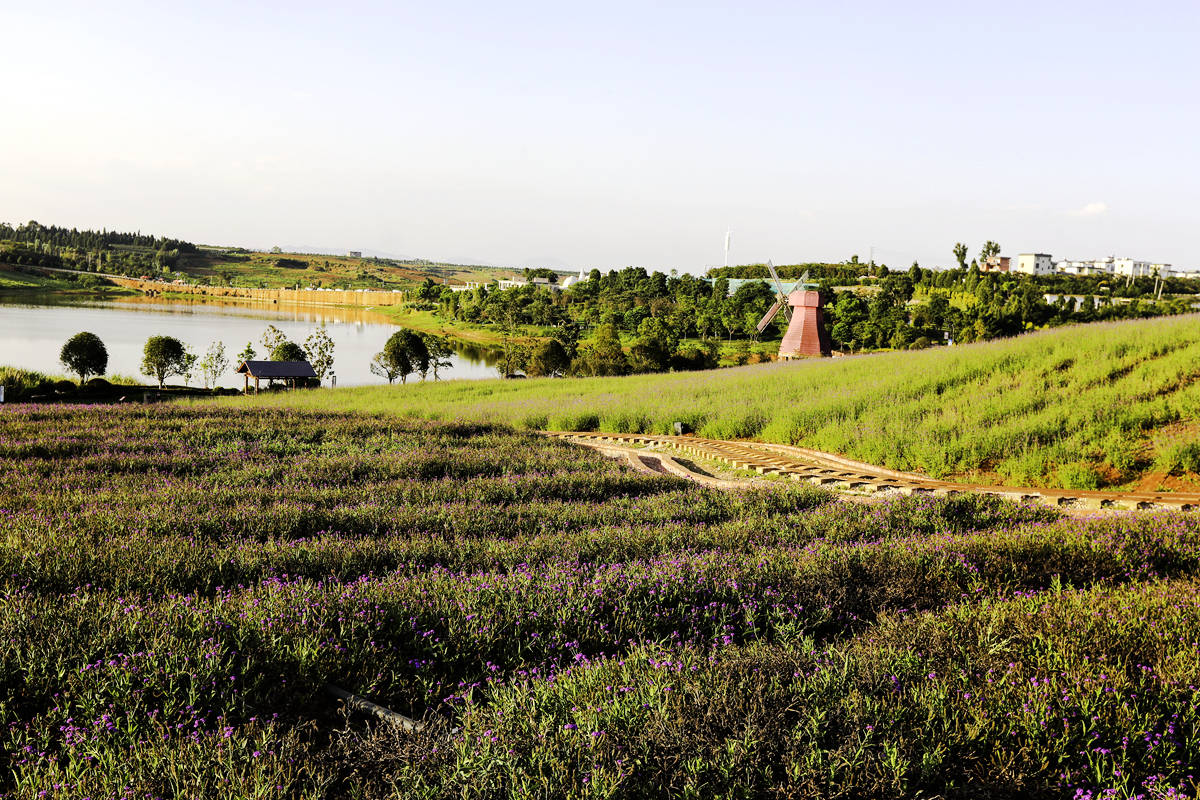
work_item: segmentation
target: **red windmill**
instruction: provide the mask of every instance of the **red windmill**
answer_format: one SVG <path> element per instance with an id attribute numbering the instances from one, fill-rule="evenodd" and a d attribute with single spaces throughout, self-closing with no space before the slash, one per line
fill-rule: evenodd
<path id="1" fill-rule="evenodd" d="M 778 292 L 776 301 L 757 325 L 757 330 L 761 333 L 782 310 L 789 324 L 780 346 L 779 357 L 783 359 L 829 356 L 831 352 L 830 340 L 824 329 L 820 305 L 820 297 L 815 285 L 806 283 L 809 273 L 805 272 L 789 291 L 785 292 L 773 264 L 769 261 L 767 265 Z"/>

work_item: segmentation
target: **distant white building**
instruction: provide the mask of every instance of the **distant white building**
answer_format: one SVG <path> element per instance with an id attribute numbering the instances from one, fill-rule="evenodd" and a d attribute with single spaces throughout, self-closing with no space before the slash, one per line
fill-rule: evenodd
<path id="1" fill-rule="evenodd" d="M 1170 271 L 1170 264 L 1149 262 L 1133 258 L 1109 256 L 1105 258 L 1090 260 L 1060 260 L 1054 264 L 1055 271 L 1065 274 L 1082 275 L 1116 275 L 1130 277 L 1154 277 L 1160 274 L 1167 275 Z"/>
<path id="2" fill-rule="evenodd" d="M 1018 254 L 1016 266 L 1011 271 L 1034 275 L 1043 275 L 1052 273 L 1054 269 L 1052 255 L 1039 253 Z"/>
<path id="3" fill-rule="evenodd" d="M 562 288 L 565 289 L 572 285 L 586 281 L 588 278 L 585 274 L 584 270 L 581 267 L 578 277 L 574 276 L 568 276 L 564 278 L 561 284 Z"/>
<path id="4" fill-rule="evenodd" d="M 362 251 L 348 251 L 348 257 L 353 258 L 362 258 Z"/>
<path id="5" fill-rule="evenodd" d="M 1099 265 L 1094 261 L 1066 260 L 1064 259 L 1054 263 L 1055 271 L 1062 274 L 1081 275 L 1085 276 L 1087 275 L 1102 274 L 1106 272 L 1104 265 Z"/>

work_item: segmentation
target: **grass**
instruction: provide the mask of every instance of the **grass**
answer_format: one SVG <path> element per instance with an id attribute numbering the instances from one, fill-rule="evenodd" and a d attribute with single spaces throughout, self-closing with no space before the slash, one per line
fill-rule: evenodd
<path id="1" fill-rule="evenodd" d="M 666 433 L 680 420 L 701 436 L 726 439 L 751 439 L 807 446 L 898 469 L 993 483 L 1069 488 L 1130 486 L 1149 471 L 1180 467 L 1173 441 L 1158 435 L 1170 426 L 1194 426 L 1200 415 L 1200 317 L 1191 316 L 1069 327 L 980 344 L 827 360 L 767 364 L 717 371 L 592 379 L 458 382 L 322 390 L 231 401 L 262 406 L 365 411 L 431 419 L 505 423 L 533 429 Z"/>
<path id="2" fill-rule="evenodd" d="M 223 286 L 227 280 L 236 286 L 271 288 L 293 288 L 296 284 L 342 288 L 416 289 L 428 276 L 440 282 L 444 277 L 457 281 L 488 279 L 512 271 L 420 261 L 404 261 L 306 253 L 274 253 L 202 247 L 200 253 L 183 257 L 179 266 L 180 271 L 193 277 L 215 281 Z"/>
<path id="3" fill-rule="evenodd" d="M 78 294 L 94 295 L 100 293 L 111 295 L 133 294 L 132 291 L 106 283 L 95 286 L 83 286 L 78 281 L 60 277 L 52 277 L 46 274 L 35 272 L 36 267 L 13 269 L 0 264 L 0 293 L 35 293 Z"/>
<path id="4" fill-rule="evenodd" d="M 1167 514 L 1064 520 L 1053 511 L 982 498 L 902 498 L 876 505 L 841 504 L 814 487 L 775 486 L 747 493 L 720 493 L 669 477 L 637 474 L 584 449 L 503 428 L 359 415 L 172 405 L 134 408 L 0 407 L 0 741 L 11 768 L 0 773 L 0 797 L 508 798 L 527 797 L 1196 797 L 1193 765 L 1200 761 L 1200 517 Z M 410 734 L 340 715 L 321 687 L 330 682 L 427 723 L 424 733 Z"/>

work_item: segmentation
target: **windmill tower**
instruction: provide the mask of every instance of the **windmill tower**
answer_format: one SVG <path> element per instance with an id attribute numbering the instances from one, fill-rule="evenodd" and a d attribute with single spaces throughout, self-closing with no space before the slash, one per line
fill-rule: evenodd
<path id="1" fill-rule="evenodd" d="M 772 263 L 768 262 L 768 268 L 777 289 L 777 300 L 756 327 L 760 334 L 782 310 L 789 323 L 780 346 L 779 358 L 785 360 L 794 358 L 830 356 L 831 345 L 823 326 L 819 293 L 814 285 L 806 283 L 808 276 L 807 271 L 786 293 Z"/>

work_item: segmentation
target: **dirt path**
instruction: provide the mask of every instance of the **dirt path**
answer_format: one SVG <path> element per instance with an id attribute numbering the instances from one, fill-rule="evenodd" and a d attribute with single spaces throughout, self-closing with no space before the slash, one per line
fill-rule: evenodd
<path id="1" fill-rule="evenodd" d="M 763 475 L 776 475 L 848 492 L 851 496 L 901 494 L 929 494 L 943 496 L 964 493 L 992 494 L 1021 502 L 1035 502 L 1063 509 L 1094 512 L 1100 510 L 1148 510 L 1153 509 L 1200 510 L 1200 493 L 1142 491 L 1114 492 L 975 485 L 941 481 L 920 474 L 900 472 L 805 448 L 762 443 L 705 439 L 692 436 L 661 436 L 634 434 L 579 433 L 546 432 L 547 435 L 592 447 L 624 459 L 633 467 L 642 471 L 677 475 L 703 484 L 721 488 L 741 488 L 755 484 L 754 480 L 727 480 L 701 474 L 686 468 L 661 450 L 667 447 L 698 458 L 720 462 L 740 470 L 751 470 Z M 656 451 L 645 451 L 644 446 L 654 446 Z"/>

